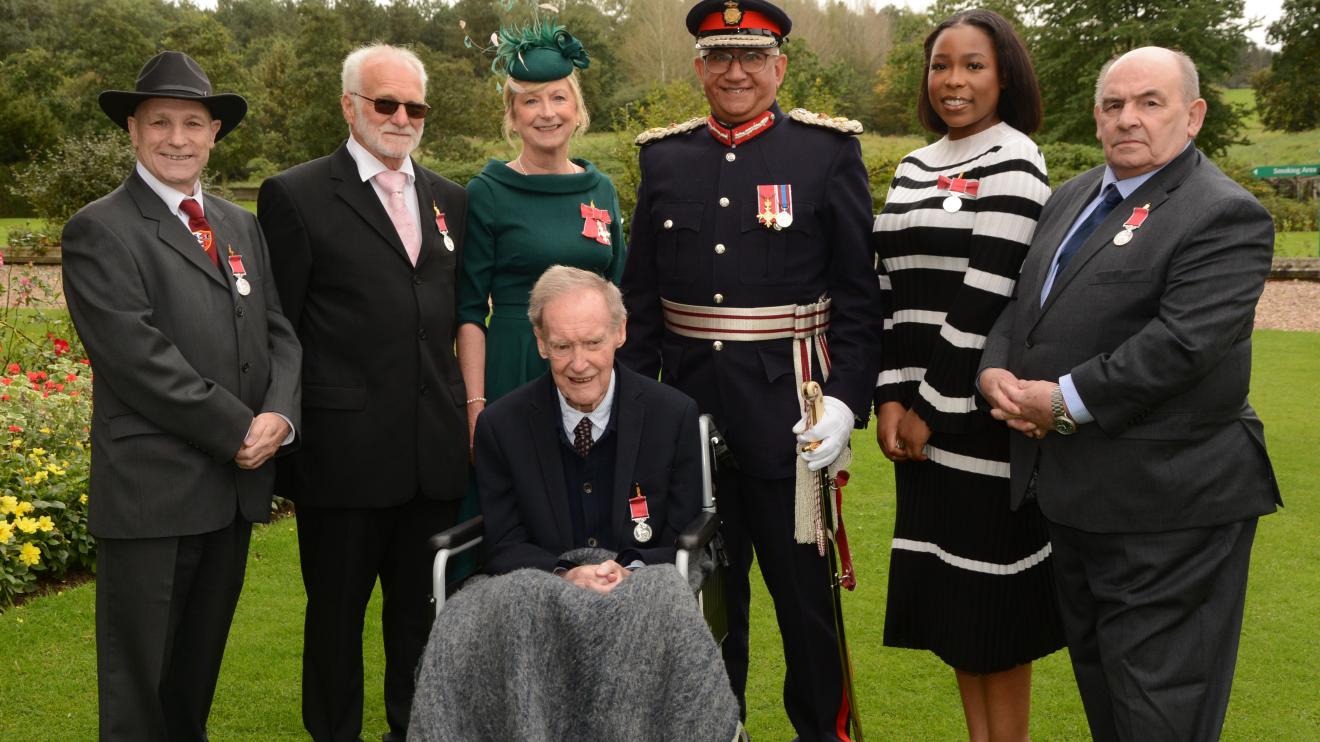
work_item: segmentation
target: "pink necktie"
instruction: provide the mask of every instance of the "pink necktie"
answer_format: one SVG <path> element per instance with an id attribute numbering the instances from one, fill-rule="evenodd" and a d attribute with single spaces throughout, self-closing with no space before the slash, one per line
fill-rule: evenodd
<path id="1" fill-rule="evenodd" d="M 386 203 L 387 211 L 397 231 L 412 264 L 416 265 L 420 252 L 421 238 L 416 221 L 408 209 L 404 195 L 407 179 L 406 173 L 395 170 L 385 170 L 375 174 L 374 179 L 388 193 Z"/>

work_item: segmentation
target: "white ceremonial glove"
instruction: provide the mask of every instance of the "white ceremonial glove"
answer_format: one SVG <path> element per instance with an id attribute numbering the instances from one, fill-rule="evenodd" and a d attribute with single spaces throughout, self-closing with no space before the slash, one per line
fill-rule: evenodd
<path id="1" fill-rule="evenodd" d="M 849 407 L 840 399 L 825 395 L 824 400 L 824 416 L 811 429 L 806 429 L 805 420 L 799 420 L 793 429 L 799 443 L 822 442 L 813 450 L 803 450 L 800 455 L 811 471 L 818 471 L 828 466 L 837 459 L 849 442 L 854 420 L 854 416 Z"/>

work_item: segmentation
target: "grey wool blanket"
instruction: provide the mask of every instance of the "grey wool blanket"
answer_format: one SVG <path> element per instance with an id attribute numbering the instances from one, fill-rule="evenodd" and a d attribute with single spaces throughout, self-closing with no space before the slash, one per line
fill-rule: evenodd
<path id="1" fill-rule="evenodd" d="M 738 730 L 738 710 L 716 645 L 698 609 L 693 594 L 671 564 L 641 567 L 608 594 L 599 594 L 542 571 L 528 569 L 473 582 L 448 600 L 436 620 L 420 666 L 408 735 L 415 742 L 661 742 L 731 742 Z"/>

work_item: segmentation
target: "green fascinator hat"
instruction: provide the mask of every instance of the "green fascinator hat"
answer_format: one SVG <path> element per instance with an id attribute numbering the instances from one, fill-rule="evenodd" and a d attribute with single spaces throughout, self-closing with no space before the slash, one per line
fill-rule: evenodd
<path id="1" fill-rule="evenodd" d="M 589 55 L 580 42 L 567 31 L 564 26 L 536 18 L 530 25 L 514 28 L 502 27 L 497 35 L 498 39 L 492 70 L 503 73 L 514 79 L 527 82 L 546 82 L 566 78 L 576 69 L 587 69 L 590 63 Z"/>

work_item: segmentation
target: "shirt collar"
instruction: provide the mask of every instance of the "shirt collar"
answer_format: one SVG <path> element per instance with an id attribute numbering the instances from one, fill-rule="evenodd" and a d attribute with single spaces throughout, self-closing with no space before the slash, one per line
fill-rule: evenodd
<path id="1" fill-rule="evenodd" d="M 1100 189 L 1101 194 L 1110 183 L 1115 184 L 1122 198 L 1126 199 L 1142 185 L 1175 160 L 1177 156 L 1154 170 L 1130 178 L 1118 180 L 1110 166 L 1106 166 Z M 1180 153 L 1184 152 L 1187 147 L 1191 146 L 1193 140 L 1189 140 Z"/>
<path id="2" fill-rule="evenodd" d="M 360 179 L 364 182 L 370 182 L 376 174 L 390 169 L 355 139 L 351 134 L 347 141 L 347 149 L 356 163 Z M 398 171 L 407 174 L 407 185 L 412 186 L 415 178 L 412 157 L 406 157 Z"/>
<path id="3" fill-rule="evenodd" d="M 173 214 L 178 215 L 182 213 L 179 208 L 183 200 L 193 197 L 201 206 L 205 214 L 205 207 L 200 181 L 194 185 L 194 195 L 187 195 L 170 186 L 163 183 L 152 174 L 139 160 L 136 165 L 136 171 L 152 191 L 158 195 Z"/>
<path id="4" fill-rule="evenodd" d="M 608 388 L 600 404 L 591 413 L 585 413 L 570 406 L 562 392 L 556 387 L 556 392 L 559 402 L 563 427 L 570 442 L 573 438 L 573 431 L 584 415 L 591 420 L 593 441 L 598 440 L 604 433 L 609 423 L 618 375 L 617 369 L 611 369 L 611 375 Z"/>

